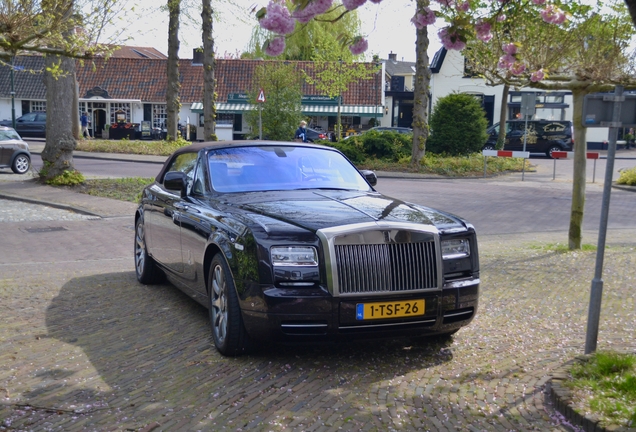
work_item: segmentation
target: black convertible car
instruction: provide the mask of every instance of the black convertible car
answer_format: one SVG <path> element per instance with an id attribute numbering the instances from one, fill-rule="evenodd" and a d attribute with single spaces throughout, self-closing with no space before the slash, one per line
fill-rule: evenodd
<path id="1" fill-rule="evenodd" d="M 384 196 L 372 189 L 378 180 L 372 171 L 358 171 L 340 152 L 327 146 L 281 142 L 241 142 L 200 143 L 179 149 L 168 160 L 154 182 L 144 190 L 135 218 L 135 264 L 138 281 L 145 284 L 157 283 L 164 277 L 209 309 L 214 344 L 223 355 L 238 355 L 265 341 L 301 341 L 451 334 L 472 320 L 477 310 L 480 279 L 477 242 L 473 226 L 450 214 Z"/>

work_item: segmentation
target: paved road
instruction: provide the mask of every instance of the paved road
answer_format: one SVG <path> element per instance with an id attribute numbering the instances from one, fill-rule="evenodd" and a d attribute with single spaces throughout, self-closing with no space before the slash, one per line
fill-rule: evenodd
<path id="1" fill-rule="evenodd" d="M 595 259 L 595 252 L 555 253 L 545 246 L 565 237 L 561 224 L 544 232 L 480 235 L 483 290 L 477 319 L 450 340 L 402 340 L 313 347 L 272 346 L 256 354 L 236 359 L 221 358 L 212 347 L 205 310 L 170 285 L 142 286 L 135 281 L 132 252 L 134 205 L 85 196 L 66 198 L 103 218 L 74 218 L 42 208 L 50 220 L 1 220 L 3 238 L 0 249 L 0 395 L 0 430 L 201 430 L 316 431 L 361 430 L 503 431 L 550 430 L 573 430 L 545 399 L 551 372 L 583 351 L 589 290 Z M 492 180 L 422 181 L 420 186 L 403 197 L 416 201 L 427 200 L 470 218 L 514 225 L 505 201 L 521 192 L 536 211 L 531 220 L 554 211 L 569 187 L 522 184 L 509 176 Z M 599 347 L 636 351 L 636 308 L 633 291 L 636 260 L 636 227 L 624 221 L 610 229 L 605 271 L 605 291 Z M 633 211 L 634 194 L 615 191 L 612 205 Z M 403 195 L 404 180 L 382 180 L 380 187 Z M 46 188 L 39 196 L 61 201 L 62 196 Z M 11 182 L 0 179 L 0 192 L 15 192 Z M 458 191 L 472 197 L 471 201 L 452 199 Z M 2 209 L 26 204 L 0 202 Z M 499 198 L 497 209 L 489 205 L 489 197 Z M 594 228 L 586 236 L 595 239 Z"/>

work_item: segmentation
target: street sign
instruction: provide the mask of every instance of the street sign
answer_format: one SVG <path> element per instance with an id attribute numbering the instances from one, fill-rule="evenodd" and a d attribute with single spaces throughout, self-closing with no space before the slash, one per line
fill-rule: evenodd
<path id="1" fill-rule="evenodd" d="M 259 92 L 259 94 L 257 98 L 257 102 L 264 103 L 266 100 L 265 95 L 263 89 L 260 89 Z"/>
<path id="2" fill-rule="evenodd" d="M 622 104 L 620 118 L 618 122 L 613 122 L 613 105 L 617 98 L 613 93 L 593 93 L 585 96 L 583 110 L 583 127 L 613 127 L 632 128 L 636 127 L 636 94 L 625 94 L 621 97 L 617 97 Z"/>
<path id="3" fill-rule="evenodd" d="M 536 93 L 523 93 L 522 96 L 520 111 L 522 118 L 527 119 L 527 117 L 532 117 L 535 113 L 536 97 Z"/>

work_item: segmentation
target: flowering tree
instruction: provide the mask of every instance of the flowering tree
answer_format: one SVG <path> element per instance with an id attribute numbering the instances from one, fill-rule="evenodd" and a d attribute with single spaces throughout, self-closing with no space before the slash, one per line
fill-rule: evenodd
<path id="1" fill-rule="evenodd" d="M 631 86 L 636 84 L 626 52 L 635 31 L 623 4 L 618 2 L 606 4 L 599 8 L 583 5 L 570 5 L 567 13 L 551 5 L 546 7 L 537 1 L 526 8 L 499 6 L 495 12 L 491 21 L 481 21 L 476 28 L 476 39 L 466 41 L 467 49 L 463 51 L 472 69 L 493 85 L 502 84 L 518 87 L 527 86 L 544 90 L 570 90 L 573 95 L 574 157 L 573 190 L 569 235 L 569 247 L 575 250 L 581 248 L 586 182 L 586 129 L 582 124 L 584 95 L 594 92 L 612 90 L 616 84 Z M 506 15 L 507 20 L 499 20 L 497 16 Z M 457 38 L 461 37 L 461 33 L 456 31 Z"/>

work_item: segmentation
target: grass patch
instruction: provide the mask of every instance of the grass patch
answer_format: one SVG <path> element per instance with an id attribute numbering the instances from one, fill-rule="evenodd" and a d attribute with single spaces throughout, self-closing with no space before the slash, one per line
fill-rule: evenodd
<path id="1" fill-rule="evenodd" d="M 567 386 L 582 393 L 584 397 L 584 409 L 597 415 L 603 423 L 631 427 L 636 426 L 636 355 L 611 352 L 596 352 L 586 361 L 576 364 L 571 368 L 570 372 L 573 379 L 566 383 Z"/>
<path id="2" fill-rule="evenodd" d="M 636 186 L 636 167 L 630 169 L 622 170 L 618 179 L 616 183 L 619 184 L 625 185 Z"/>
<path id="3" fill-rule="evenodd" d="M 530 248 L 541 250 L 541 251 L 563 253 L 572 252 L 576 250 L 570 250 L 568 244 L 558 243 L 549 243 L 547 244 L 534 245 Z M 592 244 L 582 244 L 580 251 L 597 251 L 597 246 Z"/>
<path id="4" fill-rule="evenodd" d="M 402 159 L 398 162 L 390 162 L 379 160 L 367 160 L 358 167 L 362 169 L 369 169 L 381 171 L 395 171 L 428 174 L 433 174 L 452 177 L 471 177 L 484 175 L 484 155 L 477 153 L 467 156 L 449 156 L 427 153 L 421 161 L 419 168 L 412 167 L 410 163 L 410 156 Z M 510 172 L 519 172 L 523 170 L 524 164 L 524 159 L 516 158 L 500 158 L 488 157 L 487 164 L 487 175 L 492 175 Z M 525 160 L 525 167 L 526 171 L 532 171 L 532 166 L 528 160 Z"/>
<path id="5" fill-rule="evenodd" d="M 144 155 L 169 156 L 176 150 L 192 143 L 181 138 L 175 141 L 155 140 L 81 140 L 77 141 L 76 151 L 94 152 L 103 153 L 137 154 Z"/>
<path id="6" fill-rule="evenodd" d="M 91 195 L 138 203 L 143 188 L 154 181 L 154 178 L 148 178 L 134 177 L 132 178 L 110 179 L 95 179 L 87 180 L 83 183 L 73 188 L 75 191 Z"/>

